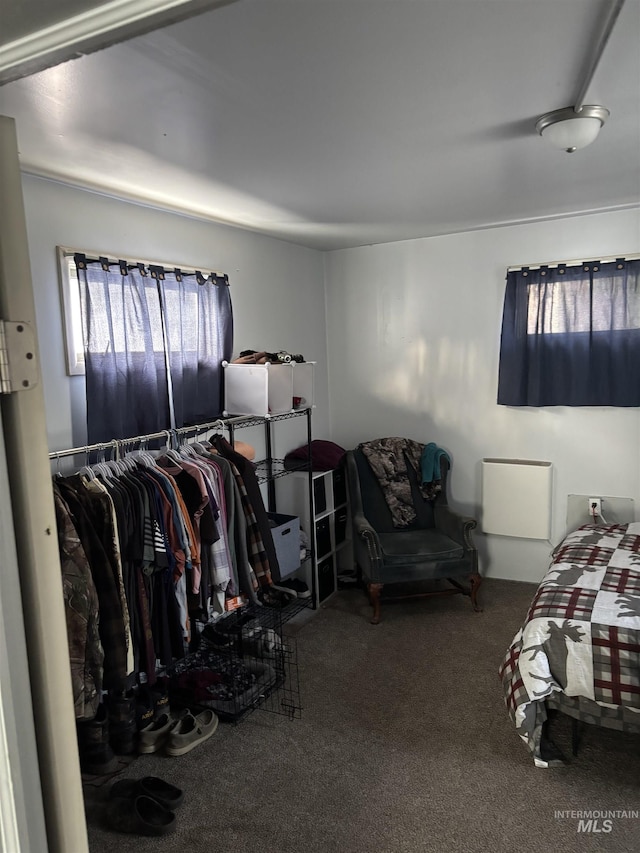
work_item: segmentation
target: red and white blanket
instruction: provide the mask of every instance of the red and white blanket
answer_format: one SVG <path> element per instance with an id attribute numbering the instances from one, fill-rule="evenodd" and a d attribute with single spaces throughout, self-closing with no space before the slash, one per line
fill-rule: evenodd
<path id="1" fill-rule="evenodd" d="M 536 591 L 525 622 L 514 638 L 499 671 L 503 686 L 506 705 L 519 735 L 531 750 L 536 765 L 547 766 L 540 754 L 541 729 L 547 717 L 547 705 L 560 708 L 578 719 L 622 730 L 640 731 L 640 522 L 615 525 L 585 525 L 567 536 L 554 551 L 551 566 Z"/>

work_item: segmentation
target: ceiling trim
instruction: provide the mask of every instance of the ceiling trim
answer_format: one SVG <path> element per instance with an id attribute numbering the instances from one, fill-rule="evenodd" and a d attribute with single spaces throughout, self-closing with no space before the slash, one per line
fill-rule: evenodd
<path id="1" fill-rule="evenodd" d="M 237 0 L 113 0 L 25 36 L 0 47 L 0 84 L 6 83 L 64 61 L 183 19 L 207 10 L 237 2 Z"/>
<path id="2" fill-rule="evenodd" d="M 51 171 L 23 167 L 20 172 L 26 176 L 122 202 L 165 213 L 173 214 L 197 221 L 212 223 L 264 235 L 279 240 L 323 252 L 389 243 L 396 243 L 440 237 L 445 237 L 481 231 L 529 225 L 578 217 L 627 211 L 637 211 L 640 216 L 640 204 L 636 201 L 583 209 L 558 212 L 509 220 L 470 223 L 464 227 L 435 229 L 425 226 L 424 232 L 409 236 L 375 241 L 357 240 L 335 243 L 331 238 L 327 242 L 288 233 L 279 228 L 277 222 L 241 221 L 194 208 L 176 201 L 154 199 L 141 193 L 116 191 L 103 185 L 86 181 L 76 181 Z"/>

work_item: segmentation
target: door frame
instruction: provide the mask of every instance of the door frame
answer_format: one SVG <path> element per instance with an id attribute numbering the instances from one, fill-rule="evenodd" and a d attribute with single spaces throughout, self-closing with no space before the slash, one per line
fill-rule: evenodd
<path id="1" fill-rule="evenodd" d="M 26 648 L 27 670 L 20 674 L 30 685 L 31 705 L 23 708 L 7 705 L 6 727 L 17 710 L 25 719 L 32 716 L 42 798 L 33 786 L 22 790 L 30 821 L 33 800 L 35 822 L 43 811 L 47 842 L 46 848 L 28 846 L 26 850 L 45 850 L 49 853 L 86 853 L 88 846 L 76 732 L 60 562 L 47 439 L 45 402 L 40 373 L 37 369 L 38 380 L 22 390 L 0 394 L 0 411 L 5 449 L 6 481 L 9 493 Z M 39 365 L 34 298 L 31 276 L 15 121 L 0 115 L 0 185 L 3 197 L 3 214 L 0 218 L 0 320 L 28 325 L 34 333 L 33 360 Z M 21 756 L 10 766 L 11 772 L 27 781 L 33 774 Z M 15 685 L 15 672 L 3 672 L 2 699 L 5 703 L 5 677 L 10 678 L 10 691 L 20 697 L 20 678 Z M 22 807 L 14 792 L 14 827 L 19 825 L 18 812 Z M 1 598 L 5 607 L 4 574 Z"/>

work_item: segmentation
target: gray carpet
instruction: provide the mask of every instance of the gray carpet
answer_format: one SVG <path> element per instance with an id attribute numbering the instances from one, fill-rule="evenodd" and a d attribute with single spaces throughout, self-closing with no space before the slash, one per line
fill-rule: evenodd
<path id="1" fill-rule="evenodd" d="M 221 723 L 212 739 L 183 757 L 142 756 L 126 767 L 120 777 L 159 776 L 185 789 L 185 802 L 177 812 L 177 832 L 160 839 L 113 833 L 104 826 L 103 801 L 109 787 L 85 786 L 91 853 L 163 851 L 170 853 L 426 853 L 470 853 L 525 850 L 530 853 L 640 850 L 640 819 L 616 818 L 609 833 L 578 832 L 578 818 L 556 817 L 556 811 L 640 809 L 640 738 L 586 726 L 579 754 L 565 768 L 537 770 L 507 716 L 496 669 L 525 614 L 535 586 L 486 579 L 481 590 L 484 613 L 473 613 L 468 599 L 460 596 L 386 604 L 379 627 L 368 624 L 370 610 L 362 590 L 342 591 L 296 634 L 303 713 L 299 721 L 257 711 L 236 726 Z M 561 719 L 554 729 L 555 742 L 571 757 L 569 720 Z"/>

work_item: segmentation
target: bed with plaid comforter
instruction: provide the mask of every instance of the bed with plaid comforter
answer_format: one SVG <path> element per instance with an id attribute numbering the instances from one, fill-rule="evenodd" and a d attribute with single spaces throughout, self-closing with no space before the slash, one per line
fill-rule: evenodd
<path id="1" fill-rule="evenodd" d="M 568 535 L 554 551 L 550 568 L 537 589 L 524 623 L 514 638 L 499 670 L 507 708 L 519 735 L 532 752 L 536 765 L 546 767 L 547 763 L 540 753 L 540 740 L 549 707 L 557 708 L 579 720 L 625 731 L 640 732 L 640 522 L 613 525 L 585 525 Z"/>

